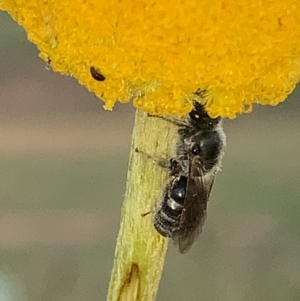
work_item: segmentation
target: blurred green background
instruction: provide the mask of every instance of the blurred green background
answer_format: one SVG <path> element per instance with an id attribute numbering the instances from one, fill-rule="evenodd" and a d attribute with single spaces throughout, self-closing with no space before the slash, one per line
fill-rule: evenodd
<path id="1" fill-rule="evenodd" d="M 83 301 L 105 300 L 114 254 L 114 249 L 126 179 L 127 165 L 134 114 L 134 109 L 129 105 L 117 105 L 112 113 L 104 111 L 101 102 L 73 79 L 47 70 L 45 62 L 39 59 L 36 47 L 27 41 L 25 32 L 5 12 L 0 12 L 0 243 L 0 301 Z M 240 116 L 235 121 L 225 120 L 224 125 L 228 138 L 228 144 L 223 164 L 223 171 L 218 175 L 210 201 L 208 217 L 201 237 L 187 255 L 180 255 L 170 246 L 157 300 L 226 301 L 283 301 L 300 300 L 300 205 L 299 198 L 300 160 L 298 156 L 300 147 L 299 88 L 286 102 L 274 108 L 255 106 L 253 114 Z"/>

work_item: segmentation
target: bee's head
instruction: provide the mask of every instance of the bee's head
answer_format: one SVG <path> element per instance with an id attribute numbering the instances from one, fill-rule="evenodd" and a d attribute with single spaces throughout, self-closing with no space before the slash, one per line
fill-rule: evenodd
<path id="1" fill-rule="evenodd" d="M 216 118 L 211 118 L 207 113 L 205 109 L 204 105 L 201 104 L 197 102 L 194 103 L 194 108 L 189 114 L 190 119 L 192 126 L 193 126 L 202 130 L 210 130 L 214 129 L 217 124 L 219 123 L 220 119 L 220 117 Z"/>

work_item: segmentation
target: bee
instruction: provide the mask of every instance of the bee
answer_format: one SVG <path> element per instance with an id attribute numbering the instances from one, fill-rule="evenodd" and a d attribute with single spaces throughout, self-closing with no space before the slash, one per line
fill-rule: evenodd
<path id="1" fill-rule="evenodd" d="M 221 160 L 223 156 L 226 143 L 226 137 L 222 127 L 222 122 L 221 118 L 211 118 L 207 113 L 203 105 L 195 103 L 194 108 L 189 114 L 183 123 L 177 122 L 179 140 L 177 144 L 175 157 L 170 160 L 170 173 L 171 179 L 165 190 L 164 198 L 160 208 L 156 213 L 154 219 L 154 226 L 159 233 L 166 237 L 171 237 L 174 243 L 178 248 L 181 253 L 187 252 L 201 232 L 207 215 L 207 205 L 216 174 L 220 170 Z"/>
<path id="2" fill-rule="evenodd" d="M 168 166 L 170 175 L 170 179 L 165 189 L 162 203 L 155 215 L 153 224 L 156 230 L 163 236 L 172 238 L 173 242 L 178 248 L 180 253 L 187 252 L 201 232 L 207 215 L 207 205 L 216 174 L 220 170 L 221 160 L 223 156 L 226 143 L 226 137 L 222 127 L 222 122 L 221 118 L 211 118 L 207 113 L 203 105 L 195 103 L 194 108 L 183 121 L 178 121 L 170 120 L 164 117 L 159 117 L 178 125 L 178 140 L 175 154 L 169 161 L 169 166 L 162 160 L 157 161 L 160 166 L 164 167 Z"/>

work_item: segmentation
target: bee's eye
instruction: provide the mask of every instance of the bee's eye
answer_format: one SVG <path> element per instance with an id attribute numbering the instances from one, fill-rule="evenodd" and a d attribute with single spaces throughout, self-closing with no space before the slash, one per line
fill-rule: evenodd
<path id="1" fill-rule="evenodd" d="M 199 155 L 201 151 L 201 150 L 198 144 L 194 144 L 191 149 L 191 153 L 194 155 Z"/>

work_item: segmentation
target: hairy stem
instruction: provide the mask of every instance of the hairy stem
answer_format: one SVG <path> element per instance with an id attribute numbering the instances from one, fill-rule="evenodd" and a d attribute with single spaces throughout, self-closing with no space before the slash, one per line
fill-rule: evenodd
<path id="1" fill-rule="evenodd" d="M 127 180 L 127 185 L 124 204 L 123 204 L 120 228 L 115 253 L 115 257 L 108 294 L 107 301 L 151 301 L 155 299 L 164 264 L 164 259 L 167 248 L 167 240 L 157 233 L 153 226 L 153 214 L 162 200 L 168 174 L 168 170 L 164 169 L 141 153 L 135 152 L 136 147 L 137 148 L 148 154 L 153 155 L 154 159 L 168 158 L 170 148 L 174 146 L 176 131 L 176 125 L 156 117 L 148 117 L 145 112 L 138 110 L 137 109 L 133 133 Z"/>

